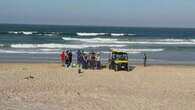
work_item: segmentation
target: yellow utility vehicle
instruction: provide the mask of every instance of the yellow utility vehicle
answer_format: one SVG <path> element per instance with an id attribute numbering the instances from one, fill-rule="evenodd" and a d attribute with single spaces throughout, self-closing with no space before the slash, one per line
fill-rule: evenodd
<path id="1" fill-rule="evenodd" d="M 128 60 L 128 53 L 124 51 L 116 49 L 111 49 L 111 54 L 109 60 L 109 69 L 112 69 L 116 71 L 123 70 L 129 71 Z"/>

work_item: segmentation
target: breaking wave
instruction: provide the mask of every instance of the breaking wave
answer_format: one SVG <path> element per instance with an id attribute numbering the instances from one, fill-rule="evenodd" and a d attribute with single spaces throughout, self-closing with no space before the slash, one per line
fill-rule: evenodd
<path id="1" fill-rule="evenodd" d="M 133 42 L 128 42 L 126 43 L 133 44 L 143 44 L 156 45 L 195 45 L 195 42 L 185 41 L 187 42 L 160 42 L 146 41 L 131 41 Z"/>
<path id="2" fill-rule="evenodd" d="M 127 33 L 103 33 L 99 32 L 101 33 L 90 32 L 92 33 L 88 32 L 78 32 L 74 33 L 73 31 L 73 33 L 67 32 L 47 32 L 31 31 L 9 31 L 7 32 L 0 32 L 0 34 L 10 34 L 25 35 L 32 35 L 47 36 L 53 36 L 57 35 L 58 37 L 58 35 L 67 36 L 87 36 L 85 37 L 90 36 L 116 36 L 114 37 L 119 36 L 133 36 L 137 34 Z"/>
<path id="3" fill-rule="evenodd" d="M 127 51 L 127 53 L 132 54 L 138 54 L 142 52 L 133 52 Z M 100 53 L 109 54 L 113 52 L 107 51 L 103 51 Z"/>
<path id="4" fill-rule="evenodd" d="M 77 33 L 78 36 L 102 36 L 106 35 L 106 33 Z"/>
<path id="5" fill-rule="evenodd" d="M 162 48 L 157 48 L 159 49 L 118 49 L 120 50 L 128 52 L 160 52 L 166 50 Z"/>
<path id="6" fill-rule="evenodd" d="M 87 44 L 89 45 L 85 44 L 11 44 L 11 48 L 68 48 L 77 49 L 88 48 L 93 47 L 91 48 L 100 47 L 124 47 L 127 45 L 116 45 L 102 44 L 89 44 L 91 45 Z"/>
<path id="7" fill-rule="evenodd" d="M 47 49 L 43 48 L 45 49 L 37 49 L 33 50 L 35 49 L 30 50 L 32 49 L 28 50 L 30 49 L 25 50 L 27 49 L 22 50 L 18 49 L 20 50 L 16 49 L 18 50 L 9 49 L 9 50 L 4 49 L 0 49 L 0 53 L 14 53 L 29 54 L 59 54 L 61 50 L 62 49 Z M 157 49 L 123 49 L 119 47 L 120 48 L 116 47 L 118 48 L 114 48 L 112 49 L 117 49 L 123 51 L 124 51 L 130 54 L 138 54 L 144 52 L 160 52 L 166 50 L 161 48 Z M 100 51 L 100 53 L 108 54 L 112 52 L 109 51 Z M 73 51 L 74 54 L 76 51 Z"/>
<path id="8" fill-rule="evenodd" d="M 111 36 L 125 36 L 127 34 L 121 33 L 111 33 Z"/>
<path id="9" fill-rule="evenodd" d="M 4 44 L 0 44 L 0 47 L 4 47 Z"/>
<path id="10" fill-rule="evenodd" d="M 123 49 L 119 48 L 121 49 L 117 48 L 111 48 L 114 49 L 124 51 L 130 54 L 137 54 L 145 52 L 161 52 L 165 50 L 166 49 L 161 48 L 155 49 Z M 102 53 L 108 54 L 112 52 L 109 51 L 102 51 Z"/>
<path id="11" fill-rule="evenodd" d="M 10 31 L 7 33 L 12 34 L 19 34 L 30 35 L 38 33 L 34 31 L 35 32 L 32 32 L 28 31 L 30 32 L 26 31 Z"/>
<path id="12" fill-rule="evenodd" d="M 159 39 L 156 41 L 169 42 L 181 42 L 188 41 L 188 39 Z"/>
<path id="13" fill-rule="evenodd" d="M 102 38 L 87 38 L 89 39 L 83 38 L 74 38 L 66 37 L 61 38 L 64 40 L 77 41 L 85 42 L 90 43 L 113 43 L 119 41 L 116 39 Z"/>
<path id="14" fill-rule="evenodd" d="M 0 50 L 0 53 L 8 53 L 13 54 L 14 53 L 27 54 L 57 54 L 60 52 L 56 51 L 32 51 L 18 50 Z"/>
<path id="15" fill-rule="evenodd" d="M 77 38 L 63 37 L 62 39 L 67 41 L 71 40 L 69 41 L 79 41 L 89 43 L 104 43 L 119 44 L 153 44 L 168 45 L 195 45 L 195 39 L 153 39 L 155 40 L 151 39 L 150 40 L 146 39 L 138 40 L 130 41 L 126 40 L 124 41 L 112 38 L 87 38 L 89 39 L 83 38 Z"/>
<path id="16" fill-rule="evenodd" d="M 77 33 L 78 36 L 111 36 L 115 37 L 120 36 L 133 36 L 137 34 L 133 34 L 129 33 L 130 34 L 126 33 Z"/>

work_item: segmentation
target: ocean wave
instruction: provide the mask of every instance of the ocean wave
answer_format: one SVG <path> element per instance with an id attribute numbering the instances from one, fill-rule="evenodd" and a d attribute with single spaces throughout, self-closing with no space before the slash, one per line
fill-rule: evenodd
<path id="1" fill-rule="evenodd" d="M 120 33 L 111 33 L 111 36 L 124 36 L 128 34 Z"/>
<path id="2" fill-rule="evenodd" d="M 21 32 L 25 35 L 31 35 L 35 32 Z"/>
<path id="3" fill-rule="evenodd" d="M 191 39 L 190 41 L 195 42 L 195 39 Z"/>
<path id="4" fill-rule="evenodd" d="M 126 52 L 130 54 L 137 54 L 145 52 L 161 52 L 166 50 L 162 48 L 152 49 L 131 49 L 117 48 L 111 48 L 113 49 L 122 51 Z M 105 53 L 108 54 L 112 52 L 108 51 L 102 51 L 102 53 Z"/>
<path id="5" fill-rule="evenodd" d="M 120 36 L 133 36 L 137 34 L 128 33 L 130 34 L 124 33 L 77 33 L 78 36 L 111 36 L 115 37 Z"/>
<path id="6" fill-rule="evenodd" d="M 83 38 L 74 38 L 66 37 L 61 38 L 64 40 L 77 41 L 85 42 L 90 43 L 113 43 L 119 41 L 116 39 L 102 38 L 87 38 L 89 39 Z"/>
<path id="7" fill-rule="evenodd" d="M 9 31 L 7 32 L 0 32 L 0 34 L 9 34 L 24 35 L 32 35 L 47 36 L 59 36 L 57 35 L 64 36 L 87 36 L 85 37 L 90 36 L 111 36 L 115 37 L 124 36 L 133 36 L 137 34 L 129 33 L 112 33 L 106 32 L 108 33 L 99 32 L 101 33 L 91 32 L 43 32 L 39 31 L 41 32 L 37 31 Z"/>
<path id="8" fill-rule="evenodd" d="M 36 51 L 30 50 L 32 51 L 22 50 L 0 50 L 0 53 L 4 53 L 15 54 L 58 54 L 61 52 L 59 51 Z M 100 51 L 100 53 L 106 54 L 110 54 L 112 52 L 108 51 Z M 138 54 L 142 52 L 132 52 L 128 51 L 127 53 L 132 54 Z M 73 51 L 73 54 L 76 54 L 76 51 Z M 86 51 L 85 53 L 90 53 Z"/>
<path id="9" fill-rule="evenodd" d="M 51 52 L 47 51 L 43 52 L 45 51 L 32 51 L 18 50 L 0 50 L 0 53 L 9 53 L 14 54 L 12 53 L 17 54 L 17 53 L 20 54 L 57 54 L 60 52 L 55 51 Z"/>
<path id="10" fill-rule="evenodd" d="M 195 45 L 195 39 L 141 39 L 143 40 L 131 41 L 130 41 L 126 43 L 133 44 L 152 44 L 167 45 Z"/>
<path id="11" fill-rule="evenodd" d="M 0 44 L 0 48 L 10 48 L 10 45 L 8 44 Z"/>
<path id="12" fill-rule="evenodd" d="M 18 54 L 16 53 L 21 54 L 59 54 L 61 50 L 62 49 L 42 49 L 36 50 L 38 49 L 34 50 L 10 50 L 0 49 L 0 53 L 8 53 L 12 54 L 14 53 Z M 160 52 L 165 50 L 163 49 L 120 49 L 122 48 L 118 49 L 126 52 L 129 54 L 139 54 L 145 52 Z M 100 51 L 100 53 L 106 54 L 110 54 L 112 52 L 110 51 Z M 73 54 L 76 54 L 76 51 L 73 51 Z M 86 51 L 86 53 L 90 53 L 88 52 Z"/>
<path id="13" fill-rule="evenodd" d="M 176 44 L 174 45 L 180 45 L 184 44 L 189 45 L 194 45 L 195 43 L 195 39 L 139 39 L 141 40 L 129 41 L 130 44 L 163 44 L 161 45 L 165 44 L 163 45 L 169 45 L 174 44 L 172 45 Z"/>
<path id="14" fill-rule="evenodd" d="M 127 51 L 128 54 L 138 54 L 142 52 L 135 52 Z M 101 53 L 108 54 L 112 53 L 113 52 L 107 51 L 101 51 Z"/>
<path id="15" fill-rule="evenodd" d="M 162 42 L 156 41 L 158 42 L 150 41 L 129 41 L 131 42 L 127 42 L 125 43 L 134 44 L 143 44 L 156 45 L 195 45 L 195 42 L 185 41 L 187 42 Z"/>
<path id="16" fill-rule="evenodd" d="M 76 38 L 66 37 L 62 37 L 63 40 L 68 41 L 79 41 L 89 43 L 98 43 L 103 44 L 101 43 L 105 44 L 103 43 L 112 44 L 128 44 L 132 42 L 128 41 L 122 41 L 117 39 L 111 38 Z"/>
<path id="17" fill-rule="evenodd" d="M 112 49 L 119 50 L 129 52 L 160 52 L 166 50 L 162 48 L 152 49 L 118 49 L 114 48 Z"/>
<path id="18" fill-rule="evenodd" d="M 79 33 L 78 31 L 77 35 L 80 36 L 103 36 L 107 34 L 105 33 Z"/>
<path id="19" fill-rule="evenodd" d="M 54 51 L 60 51 L 62 49 L 40 49 L 38 50 L 42 51 L 46 52 L 44 51 L 48 52 L 49 50 L 49 52 Z"/>
<path id="20" fill-rule="evenodd" d="M 10 34 L 18 34 L 20 32 L 12 31 L 7 32 Z"/>
<path id="21" fill-rule="evenodd" d="M 10 31 L 7 33 L 12 34 L 18 34 L 31 35 L 38 32 L 35 31 L 31 32 L 32 31 Z"/>
<path id="22" fill-rule="evenodd" d="M 153 40 L 156 41 L 169 42 L 186 42 L 187 40 L 187 42 L 195 40 L 193 39 L 155 39 L 157 40 Z"/>
<path id="23" fill-rule="evenodd" d="M 84 48 L 88 48 L 92 47 L 90 48 L 103 47 L 124 47 L 127 45 L 116 45 L 102 44 L 11 44 L 11 48 L 66 48 L 79 49 Z"/>
<path id="24" fill-rule="evenodd" d="M 76 38 L 64 37 L 61 39 L 66 40 L 75 41 L 79 41 L 89 43 L 106 43 L 111 44 L 109 43 L 114 44 L 153 44 L 168 45 L 184 45 L 182 44 L 189 45 L 194 45 L 195 43 L 195 39 L 149 39 L 151 40 L 145 39 L 130 41 L 126 40 L 124 41 L 116 39 L 110 38 L 87 38 L 89 39 L 83 38 Z"/>
<path id="25" fill-rule="evenodd" d="M 128 33 L 130 34 L 126 34 L 129 36 L 135 36 L 137 34 Z"/>
<path id="26" fill-rule="evenodd" d="M 45 32 L 31 31 L 9 31 L 6 33 L 10 34 L 23 35 L 31 35 L 44 36 L 48 36 L 61 35 L 65 34 L 66 33 L 56 32 Z M 0 32 L 0 34 L 1 34 L 1 33 Z"/>

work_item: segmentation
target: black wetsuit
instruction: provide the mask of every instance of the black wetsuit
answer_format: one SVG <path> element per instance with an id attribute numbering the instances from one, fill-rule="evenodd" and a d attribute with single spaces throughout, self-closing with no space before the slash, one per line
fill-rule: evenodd
<path id="1" fill-rule="evenodd" d="M 146 66 L 147 58 L 146 54 L 144 54 L 144 66 Z"/>
<path id="2" fill-rule="evenodd" d="M 72 52 L 69 52 L 68 55 L 68 62 L 67 67 L 69 67 L 71 65 L 72 61 Z"/>

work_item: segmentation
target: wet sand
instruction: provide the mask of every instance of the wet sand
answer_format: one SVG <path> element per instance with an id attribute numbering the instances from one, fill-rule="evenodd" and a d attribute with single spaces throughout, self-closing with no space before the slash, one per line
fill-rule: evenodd
<path id="1" fill-rule="evenodd" d="M 70 110 L 195 110 L 195 65 L 152 65 L 145 68 L 142 65 L 138 65 L 133 71 L 129 72 L 124 71 L 116 72 L 107 69 L 101 70 L 87 70 L 80 74 L 77 73 L 78 69 L 66 69 L 57 64 L 16 64 L 9 63 L 11 64 L 2 63 L 0 66 L 0 110 Z"/>

